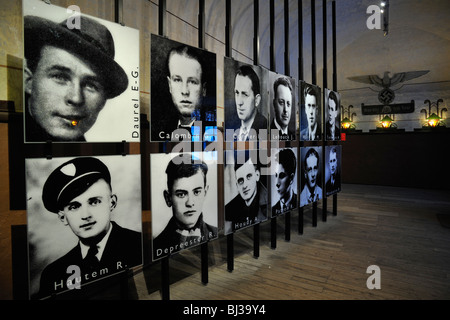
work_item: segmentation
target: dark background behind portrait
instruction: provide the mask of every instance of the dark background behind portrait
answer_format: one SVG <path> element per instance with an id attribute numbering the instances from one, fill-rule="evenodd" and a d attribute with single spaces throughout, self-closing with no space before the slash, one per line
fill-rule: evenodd
<path id="1" fill-rule="evenodd" d="M 337 114 L 335 119 L 335 123 L 339 129 L 341 126 L 341 120 L 340 122 L 341 117 L 341 113 L 340 94 L 337 92 L 335 92 L 338 102 L 336 108 L 337 106 Z M 326 127 L 328 120 L 328 97 L 330 93 L 333 90 L 325 89 L 324 92 L 325 99 L 324 100 L 324 105 L 325 121 L 326 121 L 324 125 Z M 340 139 L 340 135 L 335 139 L 327 139 L 326 135 L 327 135 L 326 128 L 325 130 L 325 139 L 329 141 L 339 141 Z"/>
<path id="2" fill-rule="evenodd" d="M 343 180 L 342 179 L 341 171 L 342 165 L 341 167 L 342 152 L 342 146 L 340 145 L 335 145 L 331 146 L 325 146 L 325 166 L 324 171 L 325 179 L 325 183 L 324 187 L 326 187 L 326 183 L 328 180 L 330 176 L 330 172 L 328 163 L 329 159 L 330 151 L 333 147 L 336 148 L 337 158 L 337 163 L 336 176 L 340 178 L 339 181 Z M 326 193 L 329 190 L 325 190 Z M 339 188 L 341 187 L 339 184 Z M 333 192 L 336 193 L 338 192 Z"/>
<path id="3" fill-rule="evenodd" d="M 311 148 L 315 149 L 319 155 L 318 166 L 318 171 L 316 181 L 317 179 L 317 185 L 321 187 L 323 190 L 322 181 L 322 177 L 323 173 L 322 162 L 323 162 L 322 157 L 322 147 L 320 146 L 316 146 L 312 147 L 302 147 L 300 148 L 301 152 L 300 159 L 300 163 L 299 167 L 301 171 L 301 180 L 300 185 L 299 196 L 305 185 L 307 183 L 305 175 L 305 171 L 304 162 L 305 156 L 308 150 Z"/>
<path id="4" fill-rule="evenodd" d="M 270 200 L 272 208 L 280 199 L 280 197 L 277 191 L 275 173 L 278 163 L 276 160 L 275 155 L 279 152 L 284 149 L 291 149 L 294 153 L 297 165 L 295 172 L 295 175 L 292 182 L 291 187 L 294 193 L 296 193 L 298 198 L 300 193 L 298 189 L 298 174 L 299 170 L 297 148 L 293 147 L 294 148 L 290 148 L 286 147 L 288 148 L 283 148 L 271 149 L 271 165 L 270 188 L 271 198 Z M 294 205 L 297 207 L 297 204 Z"/>
<path id="5" fill-rule="evenodd" d="M 292 101 L 291 116 L 288 127 L 290 131 L 296 132 L 296 115 L 298 111 L 298 86 L 296 85 L 297 81 L 293 78 L 280 74 L 268 70 L 269 78 L 269 82 L 268 86 L 269 90 L 269 108 L 270 112 L 269 121 L 269 130 L 273 119 L 275 118 L 275 111 L 273 101 L 275 94 L 273 86 L 274 82 L 280 77 L 285 77 L 289 79 L 291 83 L 292 89 Z M 295 136 L 294 139 L 295 141 Z"/>
<path id="6" fill-rule="evenodd" d="M 248 65 L 248 64 L 237 61 L 231 58 L 225 57 L 224 60 L 224 130 L 225 138 L 226 136 L 226 130 L 229 129 L 237 130 L 240 126 L 240 120 L 236 112 L 234 88 L 236 73 L 241 65 Z M 269 99 L 267 83 L 268 83 L 268 71 L 260 66 L 249 65 L 254 69 L 260 80 L 261 92 L 261 101 L 258 107 L 260 113 L 268 119 L 268 107 Z"/>
<path id="7" fill-rule="evenodd" d="M 224 155 L 224 206 L 234 199 L 234 197 L 238 196 L 240 197 L 237 187 L 236 182 L 236 178 L 234 168 L 234 161 L 235 157 L 234 154 L 244 152 L 243 150 L 225 150 Z M 263 164 L 259 155 L 261 151 L 254 149 L 250 150 L 252 162 L 257 156 L 258 160 L 260 174 L 260 178 L 259 182 L 266 188 L 267 192 L 267 197 L 268 201 L 267 205 L 268 211 L 270 208 L 270 191 L 268 186 L 269 178 L 270 168 L 267 164 Z M 264 149 L 262 152 L 266 152 Z M 266 218 L 268 213 L 266 212 Z M 225 214 L 225 208 L 224 211 Z"/>
<path id="8" fill-rule="evenodd" d="M 308 125 L 305 112 L 305 99 L 304 94 L 303 94 L 306 82 L 300 80 L 300 131 L 306 128 L 307 128 Z M 322 133 L 322 101 L 323 99 L 321 93 L 321 88 L 317 86 L 312 86 L 316 89 L 317 95 L 316 94 L 317 100 L 317 104 L 319 109 L 318 116 L 318 125 L 317 132 L 320 132 L 322 136 Z"/>
<path id="9" fill-rule="evenodd" d="M 166 139 L 159 139 L 158 133 L 161 131 L 159 125 L 163 127 L 167 119 L 179 118 L 173 104 L 169 90 L 167 77 L 169 73 L 167 66 L 167 56 L 170 50 L 183 44 L 163 37 L 151 34 L 151 92 L 150 119 L 150 126 L 151 132 L 150 141 L 162 141 Z M 217 125 L 216 80 L 216 54 L 197 48 L 193 48 L 201 54 L 204 61 L 203 82 L 207 81 L 206 90 L 206 96 L 203 100 L 203 107 L 206 112 L 212 112 L 214 115 L 214 122 L 209 124 L 203 121 L 203 131 L 206 125 Z"/>

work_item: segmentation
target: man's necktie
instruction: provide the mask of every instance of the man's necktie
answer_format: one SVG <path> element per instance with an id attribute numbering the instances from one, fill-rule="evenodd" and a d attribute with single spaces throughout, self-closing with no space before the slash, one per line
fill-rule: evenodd
<path id="1" fill-rule="evenodd" d="M 249 131 L 245 128 L 244 128 L 241 133 L 239 139 L 239 141 L 245 141 L 246 139 L 247 131 Z"/>
<path id="2" fill-rule="evenodd" d="M 95 245 L 91 245 L 88 251 L 88 253 L 84 259 L 85 263 L 90 266 L 93 266 L 99 263 L 99 261 L 96 255 L 98 252 L 97 246 Z"/>

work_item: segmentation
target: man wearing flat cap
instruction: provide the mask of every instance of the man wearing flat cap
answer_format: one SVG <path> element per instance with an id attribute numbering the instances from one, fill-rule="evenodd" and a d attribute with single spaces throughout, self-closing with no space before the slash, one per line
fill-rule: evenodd
<path id="1" fill-rule="evenodd" d="M 123 93 L 128 85 L 128 77 L 120 65 L 114 60 L 115 52 L 114 41 L 110 32 L 104 25 L 84 16 L 80 16 L 80 29 L 68 29 L 66 19 L 59 24 L 37 16 L 24 16 L 24 29 L 25 63 L 24 72 L 25 109 L 25 125 L 26 141 L 31 142 L 54 141 L 85 141 L 85 134 L 95 123 L 99 114 L 107 101 Z"/>
<path id="2" fill-rule="evenodd" d="M 43 204 L 48 211 L 55 213 L 63 224 L 69 227 L 79 240 L 77 245 L 65 255 L 50 264 L 43 270 L 40 281 L 39 299 L 67 290 L 78 283 L 82 286 L 87 283 L 137 265 L 142 263 L 142 242 L 141 233 L 123 228 L 111 219 L 111 214 L 117 204 L 118 198 L 112 191 L 110 173 L 106 165 L 97 158 L 87 157 L 81 157 L 70 160 L 61 165 L 52 172 L 44 184 L 42 195 Z M 81 275 L 72 281 L 68 281 L 70 274 L 67 270 L 69 266 L 76 266 L 80 268 Z"/>

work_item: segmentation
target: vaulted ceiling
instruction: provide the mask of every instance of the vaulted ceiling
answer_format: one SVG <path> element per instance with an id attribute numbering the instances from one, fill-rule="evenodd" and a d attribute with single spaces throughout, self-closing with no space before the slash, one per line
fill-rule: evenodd
<path id="1" fill-rule="evenodd" d="M 386 70 L 392 73 L 416 70 L 431 70 L 428 74 L 411 81 L 426 82 L 450 81 L 450 2 L 446 0 L 390 0 L 389 21 L 389 34 L 385 37 L 382 30 L 370 30 L 366 24 L 368 17 L 367 8 L 371 5 L 380 5 L 379 0 L 336 0 L 336 14 L 338 89 L 350 89 L 365 86 L 360 83 L 350 81 L 347 77 L 371 74 L 383 75 Z M 253 0 L 232 1 L 232 29 L 233 55 L 236 59 L 253 61 Z M 221 43 L 225 43 L 225 0 L 206 0 L 206 32 L 208 36 Z M 270 0 L 259 0 L 259 13 L 260 63 L 270 69 Z M 297 78 L 298 74 L 299 43 L 298 30 L 298 6 L 301 1 L 289 0 L 289 32 L 290 74 Z M 302 1 L 303 23 L 303 54 L 304 80 L 311 81 L 312 46 L 311 23 L 311 1 Z M 284 0 L 275 0 L 275 36 L 276 72 L 285 73 L 284 62 Z M 315 0 L 317 84 L 322 85 L 323 49 L 323 1 Z M 180 5 L 180 1 L 167 1 L 168 11 L 196 27 L 197 23 L 198 5 L 192 5 L 192 1 L 185 0 L 185 5 Z M 332 80 L 332 23 L 331 19 L 332 1 L 328 0 L 326 4 L 327 14 L 327 66 L 328 83 L 330 88 Z"/>

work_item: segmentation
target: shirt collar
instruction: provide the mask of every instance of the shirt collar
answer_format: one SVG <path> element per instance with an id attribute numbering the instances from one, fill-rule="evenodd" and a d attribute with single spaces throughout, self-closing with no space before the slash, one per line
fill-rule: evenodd
<path id="1" fill-rule="evenodd" d="M 282 129 L 280 125 L 278 123 L 275 117 L 274 119 L 274 123 L 276 127 L 281 133 L 282 134 L 288 134 L 288 127 L 287 127 L 284 129 Z"/>
<path id="2" fill-rule="evenodd" d="M 110 227 L 107 233 L 100 242 L 96 244 L 98 251 L 99 252 L 95 255 L 98 259 L 100 261 L 105 248 L 107 242 L 112 230 L 113 226 L 114 225 L 110 224 Z M 80 241 L 79 243 L 80 243 L 82 258 L 84 259 L 86 256 L 90 247 L 89 246 L 84 244 Z"/>
<path id="3" fill-rule="evenodd" d="M 242 122 L 241 120 L 241 125 L 238 131 L 234 133 L 234 139 L 238 141 L 246 141 L 248 138 L 249 133 L 254 121 L 256 117 L 256 113 L 255 112 L 255 117 L 249 122 L 247 126 L 244 127 Z M 241 135 L 244 134 L 244 135 L 241 139 Z"/>
<path id="4" fill-rule="evenodd" d="M 179 128 L 183 128 L 192 127 L 192 126 L 196 120 L 196 118 L 192 118 L 190 123 L 186 125 L 182 125 L 180 120 L 178 120 L 178 124 L 177 127 Z"/>

